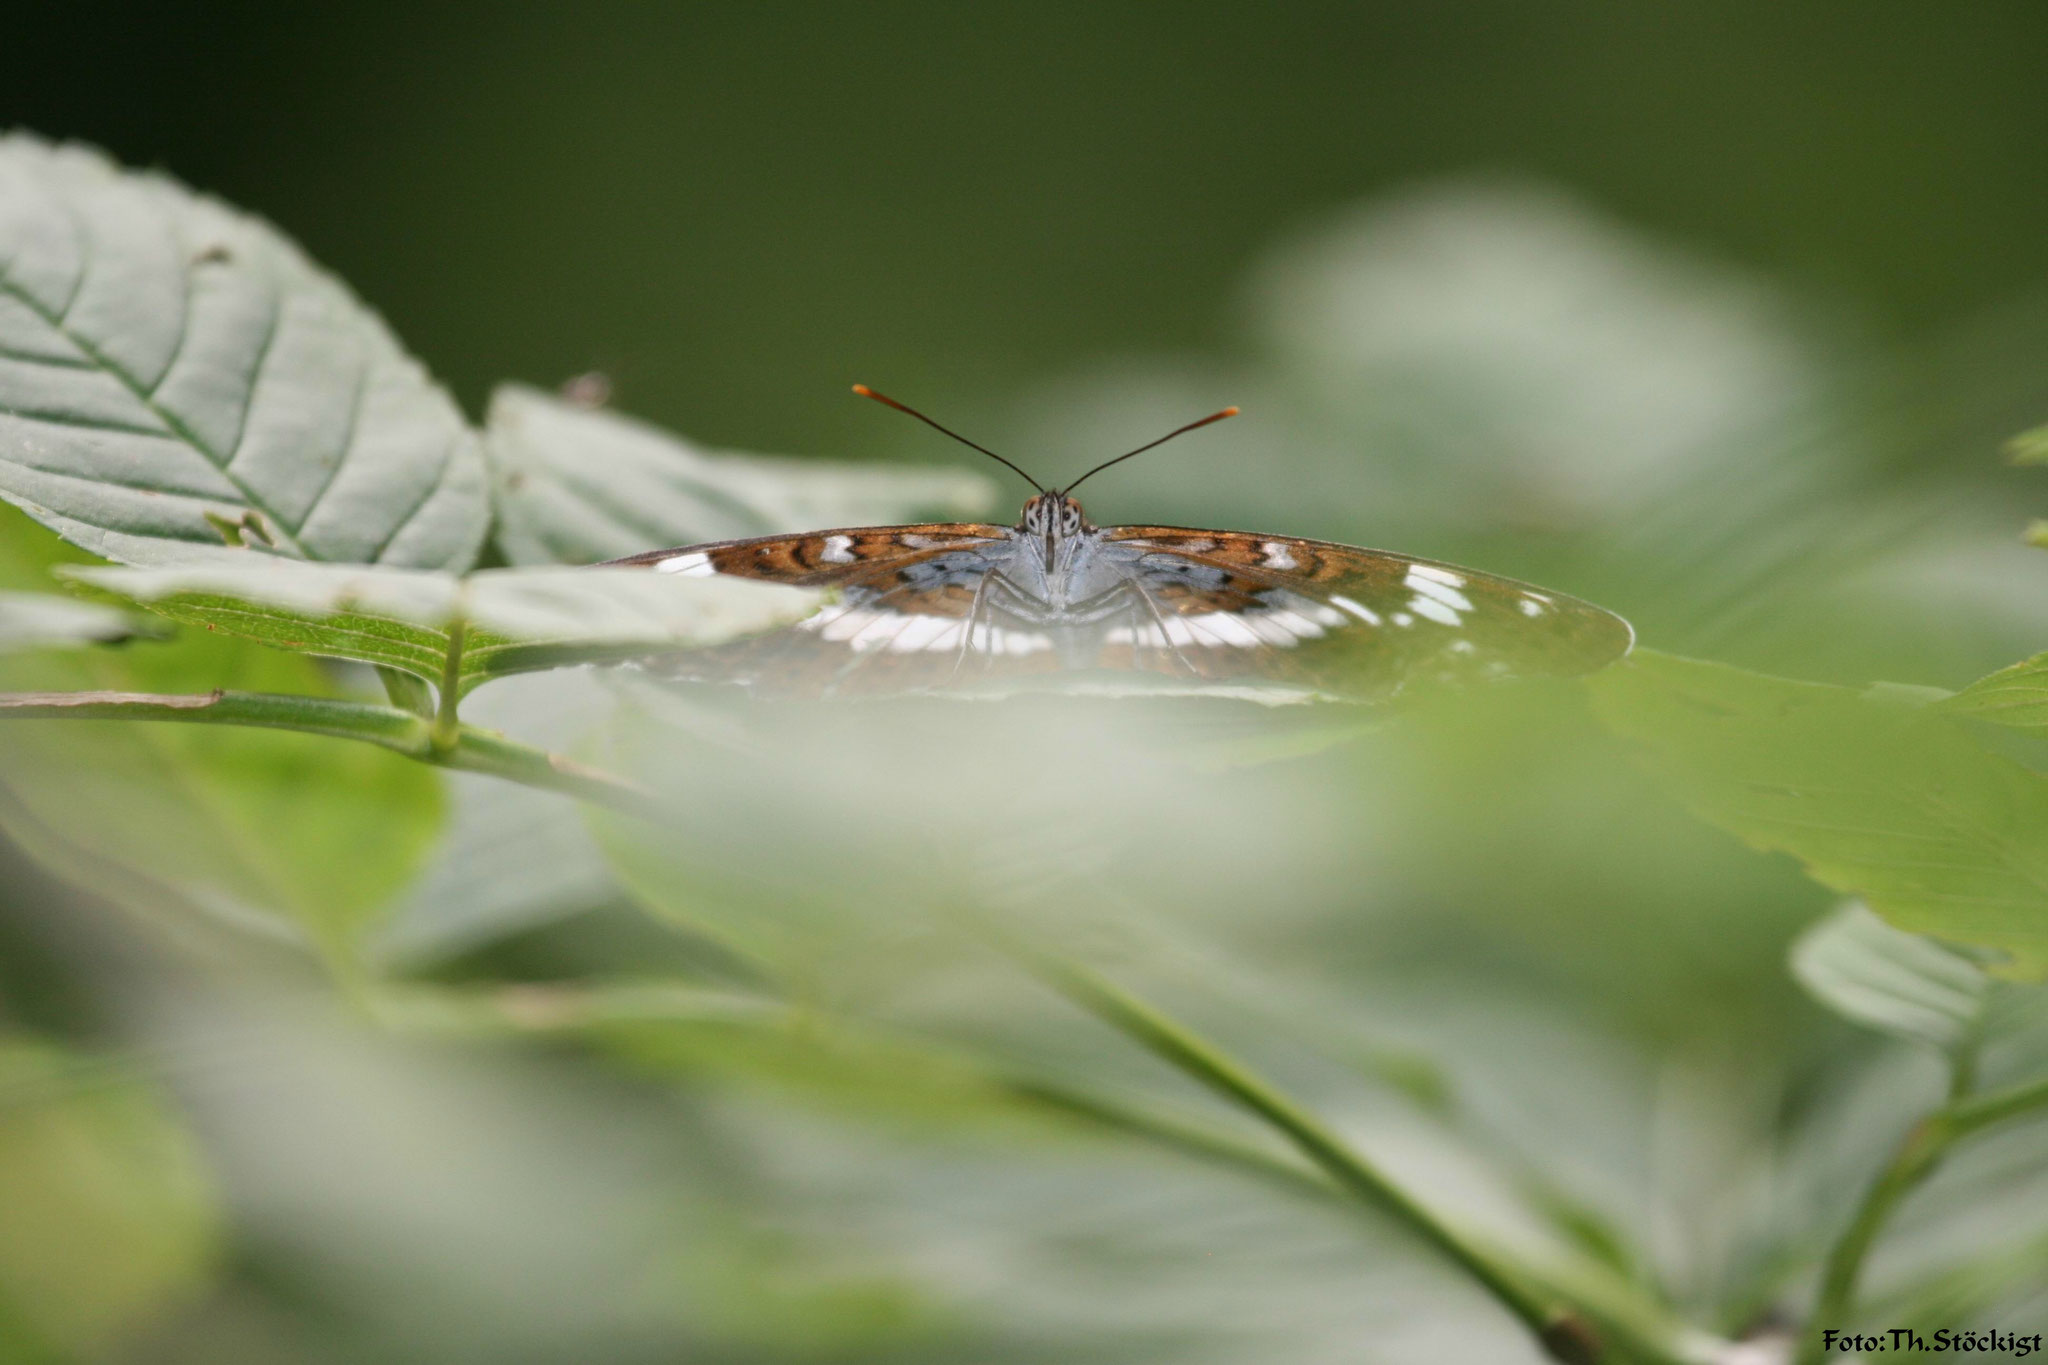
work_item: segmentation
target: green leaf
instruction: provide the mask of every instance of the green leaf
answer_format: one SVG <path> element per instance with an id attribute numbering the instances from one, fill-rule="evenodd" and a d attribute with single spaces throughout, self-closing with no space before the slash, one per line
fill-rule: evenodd
<path id="1" fill-rule="evenodd" d="M 219 1244 L 218 1215 L 194 1145 L 148 1088 L 118 1063 L 67 1053 L 45 1043 L 0 1036 L 0 1207 L 8 1211 L 0 1223 L 0 1336 L 21 1350 L 5 1357 L 34 1359 L 30 1341 L 51 1359 L 102 1358 L 123 1336 L 203 1289 Z"/>
<path id="2" fill-rule="evenodd" d="M 2019 465 L 2048 465 L 2048 425 L 2025 431 L 2010 439 L 2007 445 L 2007 454 L 2012 463 Z"/>
<path id="3" fill-rule="evenodd" d="M 1654 766 L 1698 814 L 1757 847 L 1794 854 L 1814 879 L 1835 891 L 1858 896 L 1897 928 L 2000 950 L 2011 957 L 2004 970 L 2035 979 L 2048 974 L 2048 779 L 1986 749 L 1966 729 L 1934 707 L 1907 707 L 1837 687 L 1792 681 L 1640 650 L 1632 659 L 1589 680 L 1597 707 L 1610 728 L 1647 748 Z"/>
<path id="4" fill-rule="evenodd" d="M 396 754 L 315 736 L 222 727 L 109 722 L 15 720 L 0 726 L 0 829 L 56 872 L 143 913 L 196 905 L 271 929 L 295 929 L 335 948 L 346 947 L 414 875 L 441 829 L 442 774 Z M 141 641 L 123 649 L 0 654 L 0 687 L 33 691 L 200 692 L 222 687 L 323 696 L 334 686 L 317 662 L 213 632 L 191 632 L 170 643 Z M 0 581 L 30 576 L 34 564 L 73 553 L 10 507 L 0 506 Z"/>
<path id="5" fill-rule="evenodd" d="M 454 404 L 371 312 L 274 229 L 156 174 L 126 173 L 94 150 L 13 134 L 0 139 L 0 495 L 85 550 L 128 563 L 168 563 L 191 547 L 250 541 L 302 559 L 461 569 L 472 563 L 488 527 L 488 493 L 479 443 Z"/>
<path id="6" fill-rule="evenodd" d="M 106 606 L 48 594 L 0 591 L 0 652 L 115 642 L 129 639 L 138 633 L 135 622 L 125 613 Z"/>
<path id="7" fill-rule="evenodd" d="M 499 522 L 495 540 L 513 564 L 590 563 L 666 546 L 824 528 L 978 516 L 992 504 L 994 488 L 976 473 L 702 452 L 672 434 L 616 414 L 579 407 L 528 387 L 506 384 L 493 395 L 484 432 Z"/>
<path id="8" fill-rule="evenodd" d="M 0 828 L 57 873 L 145 913 L 192 906 L 247 927 L 295 929 L 330 951 L 345 954 L 413 876 L 440 832 L 443 797 L 438 772 L 392 753 L 311 735 L 129 722 L 14 721 L 0 728 L 0 773 L 6 777 Z M 317 694 L 326 689 L 315 663 L 234 640 L 201 639 L 177 648 L 191 666 L 147 670 L 152 677 L 175 675 L 186 684 L 249 683 L 262 690 Z M 73 673 L 58 678 L 69 691 L 102 679 Z M 106 680 L 132 687 L 133 669 Z M 101 656 L 68 656 L 80 662 L 103 663 Z"/>
<path id="9" fill-rule="evenodd" d="M 579 810 L 563 796 L 488 776 L 453 771 L 447 775 L 450 805 L 447 833 L 421 877 L 394 906 L 375 943 L 380 959 L 412 966 L 449 957 L 500 937 L 625 899 Z M 613 690 L 579 671 L 529 676 L 479 694 L 463 706 L 463 720 L 563 752 L 574 752 L 579 740 L 610 712 Z"/>
<path id="10" fill-rule="evenodd" d="M 1941 703 L 1949 711 L 2021 729 L 2048 730 L 2048 652 L 2022 661 L 1984 677 Z"/>
<path id="11" fill-rule="evenodd" d="M 1979 1034 L 1996 983 L 1971 958 L 1925 937 L 1895 929 L 1860 904 L 1850 903 L 1814 924 L 1794 942 L 1788 958 L 1793 975 L 1818 1001 L 1851 1020 L 1904 1039 L 1926 1042 L 1946 1050 L 1963 1045 Z"/>
<path id="12" fill-rule="evenodd" d="M 493 569 L 467 575 L 371 566 L 312 565 L 221 549 L 193 563 L 157 568 L 71 568 L 64 574 L 174 619 L 260 641 L 275 648 L 352 659 L 402 670 L 439 684 L 457 627 L 466 632 L 460 667 L 464 691 L 494 677 L 571 663 L 644 656 L 661 650 L 710 644 L 797 620 L 816 607 L 817 593 L 718 577 L 687 582 L 637 569 L 565 568 Z"/>

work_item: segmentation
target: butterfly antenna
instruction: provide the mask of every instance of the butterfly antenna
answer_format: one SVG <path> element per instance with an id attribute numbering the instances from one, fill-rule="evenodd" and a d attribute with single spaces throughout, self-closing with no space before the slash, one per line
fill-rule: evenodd
<path id="1" fill-rule="evenodd" d="M 959 442 L 989 456 L 1026 479 L 1042 495 L 1049 491 L 1012 461 L 949 429 L 924 414 L 865 385 L 856 383 L 852 387 L 853 392 L 911 416 Z"/>
<path id="2" fill-rule="evenodd" d="M 1083 482 L 1095 474 L 1184 434 L 1239 414 L 1240 408 L 1232 406 L 1180 427 L 1148 443 L 1100 464 L 1074 480 L 1061 491 L 1062 496 L 1069 494 Z"/>

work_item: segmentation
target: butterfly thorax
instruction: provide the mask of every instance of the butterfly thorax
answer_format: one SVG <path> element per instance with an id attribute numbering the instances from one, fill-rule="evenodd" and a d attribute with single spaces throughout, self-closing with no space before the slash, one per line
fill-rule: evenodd
<path id="1" fill-rule="evenodd" d="M 1033 497 L 1025 503 L 1016 531 L 1022 539 L 1037 550 L 1048 582 L 1055 583 L 1066 577 L 1074 556 L 1087 543 L 1097 528 L 1088 523 L 1079 502 L 1058 492 L 1046 492 Z"/>

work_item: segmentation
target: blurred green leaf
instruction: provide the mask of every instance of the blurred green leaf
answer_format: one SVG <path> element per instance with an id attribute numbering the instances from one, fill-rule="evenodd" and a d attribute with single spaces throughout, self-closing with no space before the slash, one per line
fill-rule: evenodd
<path id="1" fill-rule="evenodd" d="M 1862 905 L 1850 903 L 1814 924 L 1796 940 L 1788 957 L 1793 974 L 1817 1000 L 1844 1017 L 1898 1037 L 1953 1049 L 1975 1038 L 1980 1028 L 1995 984 L 1975 961 L 1930 939 L 1893 928 Z"/>
<path id="2" fill-rule="evenodd" d="M 494 538 L 513 564 L 589 563 L 667 546 L 814 529 L 979 516 L 989 508 L 995 491 L 986 477 L 958 470 L 846 464 L 700 451 L 668 432 L 612 413 L 590 410 L 523 386 L 503 385 L 493 395 L 484 433 L 499 521 Z"/>
<path id="3" fill-rule="evenodd" d="M 137 633 L 135 622 L 126 614 L 110 607 L 49 594 L 0 591 L 0 652 L 114 642 L 130 638 Z"/>
<path id="4" fill-rule="evenodd" d="M 2041 1285 L 2048 1284 L 2048 1236 L 2034 1232 L 2017 1240 L 1984 1236 L 1973 1237 L 1970 1252 L 1939 1273 L 1915 1277 L 1910 1283 L 1883 1296 L 1871 1309 L 1871 1321 L 1918 1323 L 1948 1323 L 1989 1320 L 2003 1308 L 2009 1313 L 2027 1308 L 2039 1297 Z M 1912 1361 L 1954 1358 L 1949 1352 L 1910 1352 L 1892 1358 Z"/>
<path id="5" fill-rule="evenodd" d="M 1862 899 L 1900 929 L 2003 950 L 2012 959 L 2005 970 L 2034 979 L 2048 973 L 2048 779 L 1985 749 L 1961 726 L 1934 709 L 1877 700 L 1840 687 L 1793 681 L 1640 650 L 1634 658 L 1589 680 L 1598 710 L 1612 730 L 1645 746 L 1654 767 L 1698 814 L 1760 848 L 1791 853 L 1824 886 Z"/>
<path id="6" fill-rule="evenodd" d="M 125 173 L 96 151 L 15 133 L 0 140 L 0 493 L 75 544 L 123 563 L 162 563 L 193 547 L 249 540 L 296 558 L 461 569 L 473 562 L 490 519 L 480 444 L 453 403 L 371 312 L 272 228 L 156 174 Z"/>
<path id="7" fill-rule="evenodd" d="M 688 1288 L 694 1327 L 734 1353 L 798 1359 L 851 1358 L 882 1353 L 903 1354 L 945 1343 L 947 1331 L 958 1327 L 935 1301 L 932 1289 L 906 1270 L 895 1273 L 846 1265 L 819 1264 L 816 1252 L 796 1235 L 771 1236 L 742 1216 L 720 1229 L 720 1247 L 673 1269 L 678 1287 Z"/>
<path id="8" fill-rule="evenodd" d="M 2048 465 L 2048 425 L 2024 431 L 2009 441 L 2006 448 L 2008 456 L 2015 465 Z"/>
<path id="9" fill-rule="evenodd" d="M 439 684 L 458 627 L 465 632 L 460 667 L 464 691 L 497 676 L 579 662 L 636 657 L 663 650 L 708 644 L 788 623 L 808 613 L 818 601 L 816 593 L 719 577 L 686 582 L 636 569 L 546 568 L 485 570 L 463 577 L 443 572 L 368 566 L 312 565 L 220 549 L 200 561 L 160 568 L 72 568 L 66 575 L 178 620 L 263 642 L 276 648 L 353 659 L 395 668 Z"/>
<path id="10" fill-rule="evenodd" d="M 2004 725 L 2025 729 L 2048 730 L 2048 652 L 2022 661 L 1980 679 L 1941 703 L 1948 710 Z"/>
<path id="11" fill-rule="evenodd" d="M 13 721 L 0 730 L 0 828 L 53 869 L 124 904 L 160 910 L 166 893 L 234 920 L 280 916 L 330 948 L 344 948 L 405 884 L 439 833 L 443 797 L 437 772 L 394 754 L 316 736 L 131 722 Z M 320 691 L 320 678 L 305 661 L 232 646 L 205 650 L 208 677 L 253 682 L 265 690 Z"/>
<path id="12" fill-rule="evenodd" d="M 218 1247 L 217 1211 L 194 1145 L 146 1087 L 117 1063 L 75 1055 L 19 1036 L 0 1038 L 0 1217 L 0 1328 L 15 1349 L 0 1348 L 8 1359 L 55 1359 L 96 1358 L 132 1329 L 203 1287 Z"/>
<path id="13" fill-rule="evenodd" d="M 442 788 L 439 773 L 392 753 L 317 737 L 250 730 L 140 723 L 20 720 L 0 726 L 0 828 L 49 866 L 125 905 L 160 911 L 166 892 L 210 909 L 278 917 L 338 946 L 376 914 L 412 875 L 440 831 Z M 202 692 L 220 687 L 331 696 L 333 685 L 316 662 L 214 632 L 191 632 L 172 642 L 140 642 L 122 649 L 0 656 L 0 687 L 42 691 Z M 0 508 L 0 582 L 34 582 L 42 565 L 74 557 L 55 537 L 10 508 Z"/>
<path id="14" fill-rule="evenodd" d="M 625 899 L 580 813 L 565 797 L 492 777 L 454 771 L 447 775 L 450 809 L 446 835 L 416 884 L 406 891 L 377 937 L 380 956 L 414 965 L 473 950 L 488 942 Z M 463 704 L 463 720 L 560 752 L 573 752 L 581 738 L 610 714 L 612 690 L 581 669 L 529 675 L 486 690 Z"/>

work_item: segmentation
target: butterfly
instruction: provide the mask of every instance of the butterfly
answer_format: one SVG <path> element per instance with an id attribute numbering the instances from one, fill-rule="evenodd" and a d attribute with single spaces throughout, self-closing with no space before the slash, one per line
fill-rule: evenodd
<path id="1" fill-rule="evenodd" d="M 1239 412 L 1228 407 L 1095 467 L 1062 489 L 1046 489 L 1015 464 L 891 398 L 857 384 L 853 391 L 904 412 L 1011 468 L 1036 487 L 1017 524 L 943 523 L 835 529 L 656 550 L 611 562 L 684 577 L 730 576 L 828 590 L 832 596 L 814 615 L 776 632 L 665 658 L 658 670 L 675 679 L 742 684 L 761 694 L 793 697 L 1113 686 L 1240 693 L 1270 700 L 1383 701 L 1419 683 L 1590 673 L 1628 653 L 1634 633 L 1624 618 L 1577 598 L 1483 572 L 1394 553 L 1286 536 L 1150 525 L 1095 527 L 1071 494 L 1082 481 L 1126 459 Z"/>

